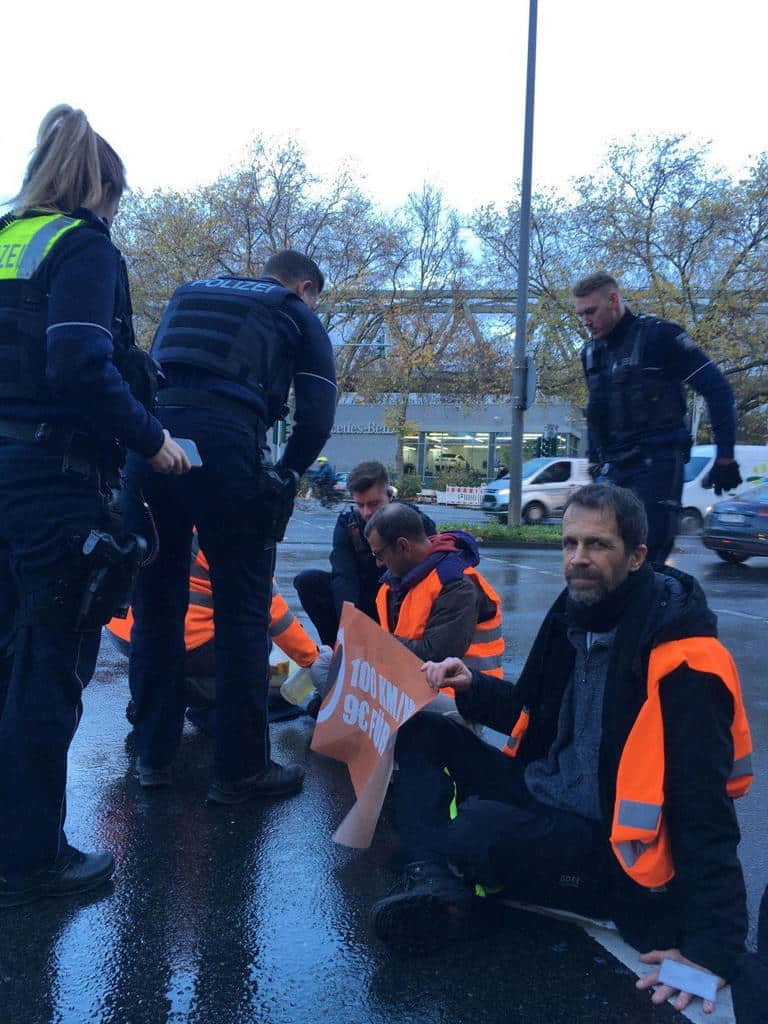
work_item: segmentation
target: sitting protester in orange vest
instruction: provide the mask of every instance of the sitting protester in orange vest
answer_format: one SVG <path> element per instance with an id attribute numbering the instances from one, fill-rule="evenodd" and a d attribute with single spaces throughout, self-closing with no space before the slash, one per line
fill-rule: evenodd
<path id="1" fill-rule="evenodd" d="M 731 978 L 744 949 L 747 926 L 745 887 L 736 849 L 740 837 L 732 798 L 745 794 L 751 782 L 751 742 L 738 676 L 729 653 L 716 638 L 716 620 L 696 579 L 669 566 L 654 567 L 646 561 L 647 517 L 641 501 L 627 489 L 595 483 L 573 493 L 563 516 L 563 567 L 567 587 L 547 614 L 516 686 L 472 669 L 456 658 L 424 665 L 427 681 L 436 690 L 453 686 L 460 714 L 510 736 L 504 751 L 492 748 L 452 720 L 434 715 L 416 715 L 397 732 L 394 815 L 407 867 L 402 891 L 378 901 L 373 910 L 374 929 L 387 942 L 433 951 L 437 943 L 463 939 L 469 921 L 478 922 L 476 886 L 497 890 L 514 899 L 614 919 L 625 939 L 641 951 L 652 970 L 636 984 L 646 990 L 657 984 L 654 1003 L 676 995 L 675 1006 L 683 1010 L 695 993 L 705 995 L 704 1011 L 711 1011 L 715 989 Z M 672 985 L 664 979 L 682 963 L 685 980 Z"/>
<path id="2" fill-rule="evenodd" d="M 213 597 L 208 564 L 195 534 L 193 538 L 189 586 L 189 605 L 185 621 L 185 645 L 186 649 L 185 674 L 187 679 L 189 712 L 188 717 L 196 724 L 203 725 L 203 716 L 191 709 L 213 707 L 215 679 Z M 292 613 L 273 581 L 269 629 L 270 638 L 291 659 L 299 666 L 312 669 L 314 665 L 322 676 L 322 668 L 330 659 L 331 649 L 318 647 Z M 113 618 L 106 627 L 116 647 L 127 656 L 130 651 L 130 635 L 133 621 L 130 609 L 126 618 Z M 288 713 L 279 700 L 270 695 L 270 716 L 275 717 L 276 709 Z M 130 703 L 126 715 L 132 721 L 132 712 Z"/>
<path id="3" fill-rule="evenodd" d="M 471 668 L 502 678 L 503 646 L 500 597 L 475 568 L 479 561 L 478 545 L 468 533 L 457 531 L 427 537 L 421 517 L 416 510 L 403 503 L 393 503 L 378 510 L 366 525 L 365 536 L 377 560 L 387 569 L 377 596 L 377 612 L 381 627 L 393 634 L 420 659 L 434 661 L 453 656 L 462 657 Z"/>

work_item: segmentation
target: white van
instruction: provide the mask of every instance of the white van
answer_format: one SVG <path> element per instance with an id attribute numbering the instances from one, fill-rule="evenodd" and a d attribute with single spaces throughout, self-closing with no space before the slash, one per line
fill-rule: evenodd
<path id="1" fill-rule="evenodd" d="M 705 489 L 701 483 L 713 465 L 716 452 L 715 445 L 702 445 L 693 447 L 689 461 L 684 468 L 684 484 L 682 496 L 679 532 L 685 534 L 697 532 L 702 526 L 704 517 L 709 507 L 717 501 L 740 493 L 750 487 L 754 486 L 768 476 L 768 446 L 737 445 L 733 455 L 739 464 L 740 472 L 743 482 L 739 487 L 720 496 L 715 496 L 713 488 Z"/>
<path id="2" fill-rule="evenodd" d="M 525 523 L 534 524 L 561 512 L 569 496 L 578 488 L 591 482 L 588 472 L 588 460 L 584 458 L 558 457 L 541 457 L 524 462 L 522 470 L 521 518 Z M 506 520 L 509 502 L 509 476 L 505 476 L 488 484 L 482 500 L 482 509 L 497 518 Z"/>

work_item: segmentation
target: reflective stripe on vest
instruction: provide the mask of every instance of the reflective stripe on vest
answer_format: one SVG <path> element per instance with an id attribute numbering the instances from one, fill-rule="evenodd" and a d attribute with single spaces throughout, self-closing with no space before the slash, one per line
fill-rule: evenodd
<path id="1" fill-rule="evenodd" d="M 317 657 L 318 648 L 288 607 L 287 603 L 273 582 L 273 594 L 270 612 L 270 624 L 269 631 L 272 638 L 284 652 L 301 667 L 308 667 L 313 664 Z"/>
<path id="2" fill-rule="evenodd" d="M 529 709 L 525 706 L 521 711 L 502 750 L 503 753 L 509 757 L 516 757 L 519 752 L 521 742 L 527 731 L 530 719 Z"/>
<path id="3" fill-rule="evenodd" d="M 443 587 L 437 571 L 433 569 L 427 576 L 408 591 L 400 607 L 398 621 L 394 630 L 390 627 L 388 607 L 389 583 L 382 584 L 377 594 L 376 604 L 379 621 L 383 628 L 397 636 L 416 641 L 423 637 L 433 606 Z M 464 569 L 464 575 L 472 578 L 496 607 L 493 616 L 477 625 L 470 645 L 461 657 L 468 667 L 502 679 L 501 663 L 505 647 L 502 635 L 501 602 L 499 596 L 481 574 L 471 567 Z M 448 688 L 443 691 L 450 696 L 454 695 L 452 688 Z"/>
<path id="4" fill-rule="evenodd" d="M 46 216 L 38 216 L 26 217 L 13 221 L 0 232 L 0 280 L 29 280 L 39 268 L 55 244 L 63 234 L 82 223 L 82 220 L 57 214 Z"/>
<path id="5" fill-rule="evenodd" d="M 737 671 L 729 652 L 713 637 L 695 637 L 661 644 L 652 650 L 648 667 L 647 696 L 624 746 L 618 769 L 614 815 L 610 839 L 613 850 L 623 869 L 635 882 L 646 887 L 658 887 L 670 881 L 675 872 L 663 810 L 665 774 L 664 732 L 660 696 L 660 682 L 685 663 L 694 671 L 719 676 L 733 697 L 734 713 L 731 729 L 735 760 L 725 789 L 730 797 L 742 796 L 748 791 L 752 778 L 751 760 L 752 744 Z"/>
<path id="6" fill-rule="evenodd" d="M 209 566 L 201 550 L 195 533 L 193 538 L 192 553 L 190 564 L 189 605 L 185 622 L 185 650 L 191 651 L 212 640 L 214 635 L 213 598 Z M 318 652 L 317 646 L 291 612 L 273 580 L 269 631 L 272 638 L 283 651 L 301 667 L 308 667 L 315 662 Z M 133 620 L 131 610 L 125 619 L 114 618 L 106 625 L 110 632 L 129 643 Z"/>

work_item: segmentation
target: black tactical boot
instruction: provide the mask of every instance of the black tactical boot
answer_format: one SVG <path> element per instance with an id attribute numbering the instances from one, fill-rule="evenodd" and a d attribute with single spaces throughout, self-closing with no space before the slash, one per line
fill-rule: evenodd
<path id="1" fill-rule="evenodd" d="M 371 913 L 372 926 L 377 936 L 386 943 L 403 951 L 424 954 L 441 949 L 460 936 L 464 931 L 473 914 L 475 900 L 472 887 L 452 874 L 447 866 L 429 862 L 415 862 L 407 865 L 396 891 L 374 904 Z"/>

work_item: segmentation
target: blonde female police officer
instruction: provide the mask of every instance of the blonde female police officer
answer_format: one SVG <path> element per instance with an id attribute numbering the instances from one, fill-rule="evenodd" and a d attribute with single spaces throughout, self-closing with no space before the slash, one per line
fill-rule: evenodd
<path id="1" fill-rule="evenodd" d="M 43 897 L 93 888 L 110 878 L 115 864 L 109 852 L 83 853 L 70 846 L 63 831 L 67 752 L 81 714 L 81 690 L 93 674 L 101 627 L 83 601 L 101 545 L 119 558 L 123 550 L 108 532 L 107 481 L 119 463 L 122 446 L 142 454 L 159 473 L 180 473 L 190 469 L 186 456 L 153 415 L 132 394 L 118 368 L 132 339 L 126 272 L 108 233 L 126 183 L 123 163 L 109 144 L 92 130 L 83 112 L 61 105 L 46 114 L 21 189 L 0 229 L 0 907 L 16 906 Z M 89 556 L 83 549 L 89 536 L 96 546 Z"/>

